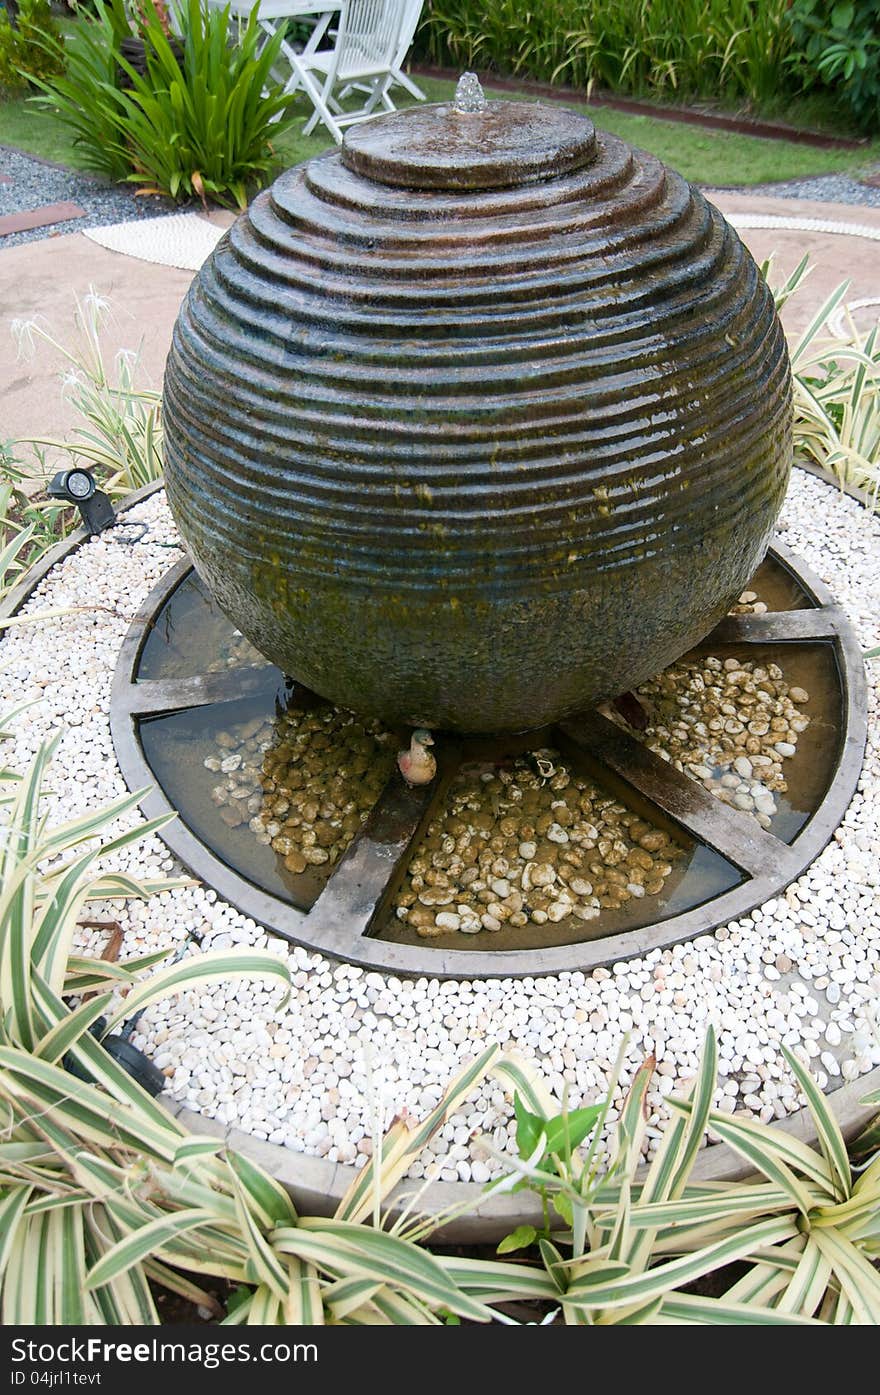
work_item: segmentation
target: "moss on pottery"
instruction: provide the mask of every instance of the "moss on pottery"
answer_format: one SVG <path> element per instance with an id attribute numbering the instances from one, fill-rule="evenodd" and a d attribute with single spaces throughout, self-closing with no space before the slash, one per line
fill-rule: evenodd
<path id="1" fill-rule="evenodd" d="M 501 101 L 467 114 L 445 104 L 397 113 L 348 130 L 343 148 L 288 171 L 237 220 L 198 275 L 181 310 L 168 363 L 165 388 L 168 498 L 198 569 L 228 615 L 266 656 L 320 695 L 388 722 L 475 731 L 533 728 L 636 686 L 704 637 L 740 592 L 762 558 L 785 490 L 791 463 L 791 387 L 784 338 L 768 291 L 750 255 L 720 213 L 679 176 L 564 108 Z"/>

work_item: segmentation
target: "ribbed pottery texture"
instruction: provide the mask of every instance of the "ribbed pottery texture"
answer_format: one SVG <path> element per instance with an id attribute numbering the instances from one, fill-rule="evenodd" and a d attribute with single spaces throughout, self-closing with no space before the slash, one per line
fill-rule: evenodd
<path id="1" fill-rule="evenodd" d="M 783 331 L 754 262 L 722 215 L 678 175 L 563 108 L 499 102 L 467 116 L 446 105 L 403 112 L 349 130 L 343 149 L 287 171 L 236 221 L 194 281 L 178 319 L 164 383 L 169 501 L 199 571 L 225 611 L 263 653 L 321 696 L 391 722 L 473 731 L 530 729 L 631 688 L 681 655 L 711 629 L 753 574 L 766 549 L 791 464 L 791 388 Z"/>

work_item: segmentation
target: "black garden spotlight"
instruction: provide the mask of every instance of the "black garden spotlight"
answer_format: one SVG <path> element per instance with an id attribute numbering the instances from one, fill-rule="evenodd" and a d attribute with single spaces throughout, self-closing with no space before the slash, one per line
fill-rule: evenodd
<path id="1" fill-rule="evenodd" d="M 158 1096 L 164 1089 L 167 1083 L 164 1073 L 154 1064 L 147 1054 L 134 1045 L 129 1039 L 146 1010 L 145 1006 L 124 1021 L 119 1031 L 102 1037 L 108 1019 L 101 1015 L 88 1030 L 97 1039 L 110 1057 L 124 1070 L 152 1097 Z M 92 1084 L 96 1079 L 69 1051 L 62 1059 L 62 1066 L 77 1078 Z M 201 936 L 190 931 L 168 963 L 175 964 L 181 961 L 191 945 L 201 945 Z"/>
<path id="2" fill-rule="evenodd" d="M 94 535 L 114 525 L 116 521 L 116 515 L 109 497 L 98 489 L 91 473 L 81 467 L 59 471 L 52 479 L 48 487 L 49 496 L 77 506 L 85 526 L 90 534 Z"/>

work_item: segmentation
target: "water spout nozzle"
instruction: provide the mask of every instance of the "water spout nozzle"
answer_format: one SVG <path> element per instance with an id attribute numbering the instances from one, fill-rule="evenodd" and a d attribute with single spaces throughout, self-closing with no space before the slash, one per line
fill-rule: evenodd
<path id="1" fill-rule="evenodd" d="M 457 84 L 454 101 L 454 111 L 463 114 L 476 114 L 486 110 L 488 103 L 477 75 L 472 72 L 465 72 L 460 77 Z"/>

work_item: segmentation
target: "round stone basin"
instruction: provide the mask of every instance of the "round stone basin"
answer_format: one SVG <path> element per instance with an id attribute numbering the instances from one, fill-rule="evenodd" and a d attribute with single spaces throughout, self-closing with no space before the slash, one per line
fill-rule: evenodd
<path id="1" fill-rule="evenodd" d="M 409 733 L 337 707 L 284 678 L 232 627 L 188 563 L 181 563 L 152 593 L 128 635 L 117 672 L 112 731 L 130 785 L 159 782 L 153 805 L 180 811 L 164 838 L 187 865 L 250 915 L 285 936 L 369 966 L 461 977 L 583 968 L 697 934 L 751 908 L 789 882 L 832 828 L 857 772 L 859 678 L 855 644 L 833 598 L 795 560 L 778 549 L 769 554 L 729 615 L 701 645 L 639 687 L 630 705 L 610 706 L 522 736 L 437 736 L 438 777 L 428 788 L 410 789 L 396 771 L 396 755 Z"/>

